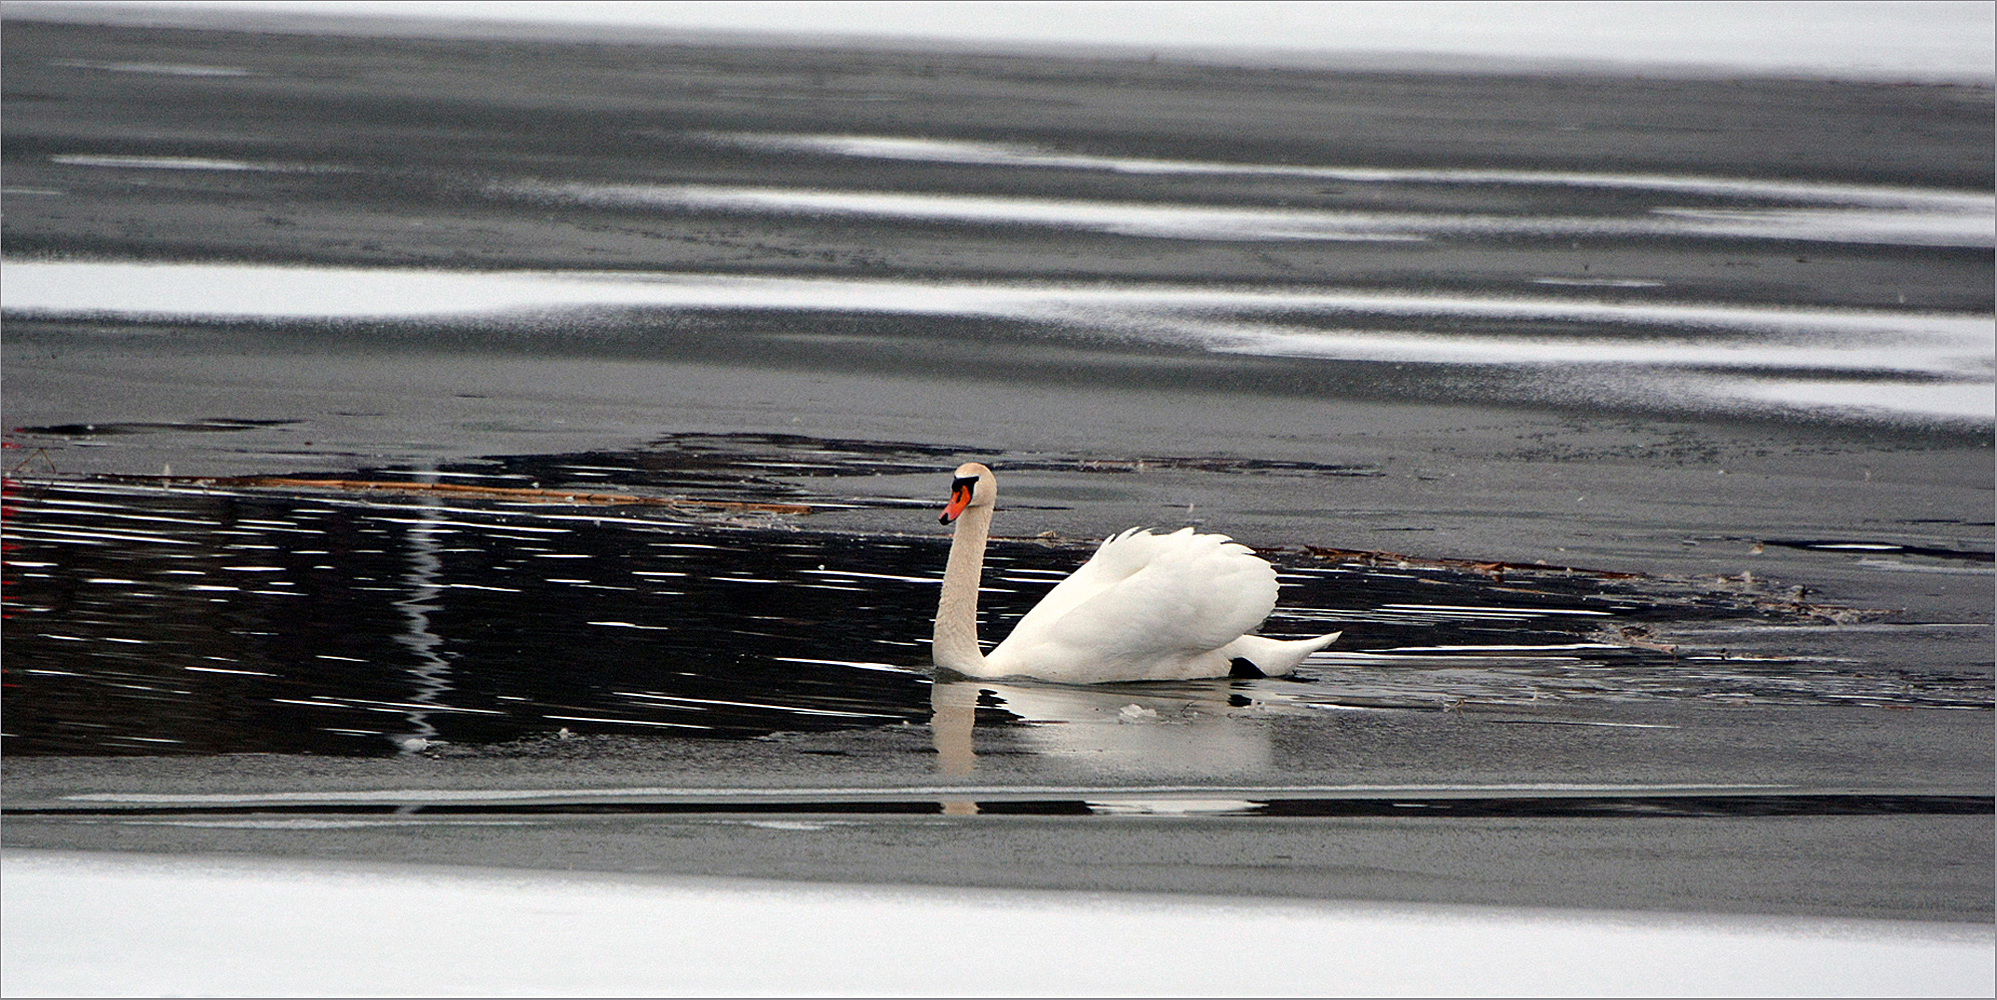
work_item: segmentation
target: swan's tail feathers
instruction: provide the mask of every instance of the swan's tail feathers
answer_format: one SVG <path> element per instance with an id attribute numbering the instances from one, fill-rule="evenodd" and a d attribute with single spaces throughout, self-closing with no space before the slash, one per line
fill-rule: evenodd
<path id="1" fill-rule="evenodd" d="M 1292 672 L 1305 658 L 1330 646 L 1342 635 L 1342 631 L 1330 633 L 1311 639 L 1297 641 L 1286 645 L 1296 650 L 1296 656 L 1281 671 L 1282 676 Z"/>
<path id="2" fill-rule="evenodd" d="M 1231 676 L 1283 676 L 1292 673 L 1308 656 L 1329 646 L 1341 636 L 1339 631 L 1310 639 L 1285 641 L 1245 634 L 1221 650 L 1230 659 Z M 1251 669 L 1260 673 L 1250 673 Z"/>

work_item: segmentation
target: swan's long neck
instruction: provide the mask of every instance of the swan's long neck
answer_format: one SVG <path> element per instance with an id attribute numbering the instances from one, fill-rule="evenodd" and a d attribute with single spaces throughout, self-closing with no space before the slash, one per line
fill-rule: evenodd
<path id="1" fill-rule="evenodd" d="M 980 505 L 969 508 L 957 519 L 935 620 L 932 641 L 932 657 L 934 665 L 970 675 L 980 674 L 986 662 L 978 641 L 976 614 L 983 559 L 988 538 L 993 506 Z"/>

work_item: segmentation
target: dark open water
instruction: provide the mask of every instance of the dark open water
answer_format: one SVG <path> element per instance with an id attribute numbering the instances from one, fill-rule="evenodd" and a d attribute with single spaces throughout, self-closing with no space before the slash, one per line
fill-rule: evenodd
<path id="1" fill-rule="evenodd" d="M 410 491 L 140 478 L 10 479 L 6 492 L 7 752 L 17 754 L 304 753 L 376 755 L 571 733 L 727 738 L 929 722 L 927 635 L 948 539 L 924 528 L 931 511 L 903 498 L 852 494 L 854 475 L 931 475 L 943 484 L 950 459 L 935 449 L 750 436 L 672 440 L 630 452 L 516 457 L 423 471 L 372 470 L 366 478 Z M 1842 662 L 1760 649 L 1787 629 L 1867 624 L 1862 613 L 1803 605 L 1772 594 L 1616 574 L 1388 561 L 1352 553 L 1300 549 L 1268 553 L 1282 566 L 1283 595 L 1266 635 L 1346 634 L 1292 679 L 1135 686 L 1129 697 L 1188 698 L 1263 711 L 1446 710 L 1471 705 L 1631 702 L 1985 708 L 1992 704 L 1987 674 Z M 999 541 L 988 558 L 983 631 L 996 637 L 1089 552 L 1075 542 Z M 906 515 L 908 535 L 814 531 L 804 510 L 861 507 Z M 653 501 L 578 505 L 555 496 L 434 491 L 432 485 L 585 492 Z M 988 724 L 1056 722 L 1026 684 L 1014 710 L 983 715 Z M 1988 554 L 1934 551 L 1907 555 L 1970 568 Z M 1675 650 L 1659 633 L 1700 636 L 1698 649 Z M 1275 470 L 1287 475 L 1353 474 L 1329 468 Z M 1272 471 L 1220 466 L 1207 475 L 1250 475 Z M 1876 624 L 1917 639 L 1920 626 Z"/>

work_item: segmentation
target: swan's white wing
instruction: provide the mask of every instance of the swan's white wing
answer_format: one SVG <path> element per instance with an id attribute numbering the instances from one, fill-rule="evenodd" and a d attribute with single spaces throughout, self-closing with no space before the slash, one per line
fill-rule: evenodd
<path id="1" fill-rule="evenodd" d="M 1201 652 L 1218 648 L 1259 625 L 1273 610 L 1278 595 L 1275 570 L 1245 547 L 1219 535 L 1197 535 L 1188 530 L 1156 538 L 1157 548 L 1144 567 L 1064 614 L 1051 627 L 1052 636 L 1070 645 L 1120 652 L 1140 659 L 1146 649 L 1161 655 Z"/>
<path id="2" fill-rule="evenodd" d="M 1131 531 L 1107 541 L 1097 554 L 1023 619 L 992 656 L 996 666 L 1033 672 L 1064 664 L 1094 672 L 1143 674 L 1145 664 L 1173 662 L 1217 649 L 1259 625 L 1273 609 L 1278 592 L 1274 569 L 1246 548 L 1220 535 L 1200 535 L 1186 528 L 1165 537 Z"/>
<path id="3" fill-rule="evenodd" d="M 1142 528 L 1132 528 L 1105 540 L 1086 563 L 1060 582 L 1016 624 L 1011 636 L 1042 634 L 1064 615 L 1145 568 L 1157 555 L 1164 540 Z"/>

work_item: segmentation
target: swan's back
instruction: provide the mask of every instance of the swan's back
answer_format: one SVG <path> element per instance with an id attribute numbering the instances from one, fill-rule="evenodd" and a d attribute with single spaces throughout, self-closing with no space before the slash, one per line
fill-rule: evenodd
<path id="1" fill-rule="evenodd" d="M 1063 581 L 1020 621 L 988 659 L 1000 673 L 1030 670 L 1039 677 L 1067 674 L 1078 681 L 1209 676 L 1215 651 L 1258 626 L 1275 607 L 1278 589 L 1274 568 L 1247 548 L 1222 535 L 1195 533 L 1190 527 L 1164 536 L 1135 528 L 1108 539 L 1085 565 Z"/>

